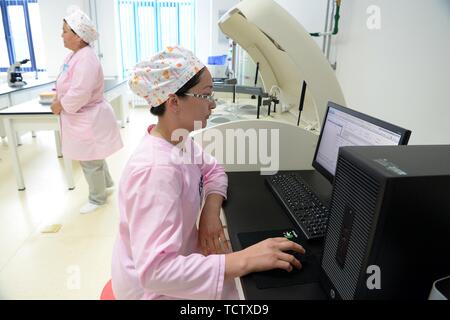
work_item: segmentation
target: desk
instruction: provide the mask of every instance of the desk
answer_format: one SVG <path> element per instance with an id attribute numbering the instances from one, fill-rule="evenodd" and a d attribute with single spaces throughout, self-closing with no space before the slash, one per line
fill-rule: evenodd
<path id="1" fill-rule="evenodd" d="M 35 88 L 44 86 L 53 85 L 55 81 L 55 79 L 51 79 L 44 76 L 43 78 L 42 76 L 38 79 L 26 79 L 24 80 L 28 83 L 24 86 L 20 87 L 9 87 L 7 83 L 0 84 L 0 96 L 5 95 L 10 95 L 16 93 L 21 93 L 30 91 L 30 89 L 34 89 Z M 12 95 L 9 99 L 13 99 Z M 40 88 L 40 90 L 46 90 L 41 88 Z"/>
<path id="2" fill-rule="evenodd" d="M 260 172 L 228 172 L 228 199 L 225 203 L 223 208 L 227 223 L 231 244 L 235 251 L 242 249 L 238 240 L 237 233 L 246 232 L 294 228 L 294 225 L 282 207 L 265 184 L 265 176 L 260 175 Z M 314 283 L 284 287 L 264 289 L 258 289 L 253 278 L 249 275 L 241 278 L 241 282 L 246 299 L 280 299 L 287 300 L 291 299 L 314 300 L 327 299 L 318 283 Z M 320 200 L 328 205 L 331 194 L 332 188 L 328 181 L 315 171 L 310 170 L 306 171 L 298 171 L 304 179 L 316 193 Z M 311 252 L 320 258 L 322 252 L 323 240 L 307 241 L 301 232 L 299 232 L 302 244 Z"/>
<path id="3" fill-rule="evenodd" d="M 21 191 L 25 190 L 25 185 L 23 175 L 17 150 L 16 132 L 23 131 L 51 130 L 55 132 L 56 147 L 58 156 L 61 157 L 60 124 L 59 116 L 53 115 L 49 106 L 44 106 L 39 103 L 39 99 L 35 99 L 4 109 L 0 111 L 0 121 L 5 125 L 5 132 L 8 139 L 13 168 L 15 174 L 18 190 Z M 109 101 L 112 105 L 118 121 L 120 121 L 122 127 L 125 127 L 125 122 L 128 117 L 128 105 L 127 100 L 124 96 L 126 88 L 126 80 L 121 79 L 117 80 L 105 80 L 105 99 Z M 69 191 L 75 189 L 72 170 L 72 160 L 64 158 L 66 179 Z"/>
<path id="4" fill-rule="evenodd" d="M 40 92 L 47 91 L 51 91 L 55 87 L 54 80 L 42 80 L 39 82 L 33 82 L 21 88 L 10 88 L 5 85 L 0 85 L 0 110 L 32 100 L 38 97 Z M 117 120 L 119 121 L 121 128 L 125 128 L 125 123 L 128 122 L 129 106 L 127 96 L 128 87 L 126 79 L 105 79 L 104 84 L 105 99 L 110 103 L 114 111 Z M 6 134 L 2 120 L 0 121 L 0 137 L 5 137 Z"/>
<path id="5" fill-rule="evenodd" d="M 50 91 L 54 86 L 55 80 L 49 79 L 47 78 L 37 79 L 38 80 L 33 79 L 27 80 L 27 85 L 19 88 L 13 88 L 9 87 L 6 83 L 0 85 L 0 110 L 11 106 L 20 104 L 38 97 L 39 93 L 45 91 Z M 0 137 L 5 138 L 6 134 L 2 120 L 0 121 Z M 20 136 L 17 136 L 18 140 L 17 142 L 20 144 Z"/>
<path id="6" fill-rule="evenodd" d="M 0 119 L 2 119 L 5 129 L 6 135 L 8 139 L 13 168 L 15 174 L 18 190 L 21 191 L 25 190 L 25 185 L 17 149 L 16 132 L 23 131 L 51 130 L 55 132 L 55 138 L 58 157 L 62 157 L 60 135 L 60 120 L 59 116 L 55 115 L 51 112 L 50 106 L 44 106 L 39 103 L 39 99 L 35 99 L 0 111 Z M 75 189 L 72 172 L 72 160 L 64 158 L 66 177 L 69 190 Z"/>

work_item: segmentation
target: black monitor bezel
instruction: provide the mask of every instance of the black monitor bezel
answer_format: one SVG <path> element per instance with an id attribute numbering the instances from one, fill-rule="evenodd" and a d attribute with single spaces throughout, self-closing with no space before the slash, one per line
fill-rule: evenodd
<path id="1" fill-rule="evenodd" d="M 334 177 L 330 172 L 319 163 L 316 160 L 326 122 L 328 117 L 330 108 L 333 108 L 351 115 L 373 124 L 400 135 L 399 145 L 407 145 L 411 134 L 411 131 L 365 114 L 346 107 L 342 106 L 330 101 L 327 106 L 327 108 L 321 129 L 313 159 L 312 166 L 321 174 L 331 183 L 333 183 Z"/>

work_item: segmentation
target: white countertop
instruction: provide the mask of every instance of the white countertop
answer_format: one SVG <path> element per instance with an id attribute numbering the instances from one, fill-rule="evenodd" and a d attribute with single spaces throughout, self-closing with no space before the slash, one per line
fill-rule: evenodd
<path id="1" fill-rule="evenodd" d="M 20 88 L 13 88 L 9 87 L 7 83 L 4 83 L 0 84 L 0 95 L 8 94 L 19 91 L 29 89 L 43 85 L 45 85 L 56 82 L 55 81 L 55 79 L 47 78 L 42 78 L 38 79 L 24 79 L 27 83 L 28 84 Z"/>
<path id="2" fill-rule="evenodd" d="M 44 105 L 40 103 L 38 98 L 36 98 L 17 105 L 16 105 L 0 110 L 0 116 L 5 115 L 22 115 L 27 114 L 31 115 L 36 114 L 52 114 L 52 112 L 49 103 L 48 105 Z"/>

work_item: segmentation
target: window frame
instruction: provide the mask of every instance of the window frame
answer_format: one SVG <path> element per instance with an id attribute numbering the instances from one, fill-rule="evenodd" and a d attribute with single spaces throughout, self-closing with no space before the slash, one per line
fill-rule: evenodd
<path id="1" fill-rule="evenodd" d="M 20 69 L 24 72 L 42 72 L 46 70 L 38 67 L 36 63 L 36 58 L 35 54 L 31 28 L 28 4 L 31 3 L 37 3 L 38 5 L 38 0 L 0 0 L 1 14 L 1 19 L 3 24 L 7 49 L 8 53 L 8 58 L 10 65 L 14 64 L 17 60 L 15 56 L 14 45 L 12 38 L 11 30 L 10 25 L 10 20 L 8 14 L 8 6 L 17 5 L 21 6 L 24 12 L 25 28 L 27 37 L 27 41 L 28 49 L 30 56 L 31 67 L 23 67 Z M 0 72 L 6 72 L 10 67 L 0 67 Z"/>

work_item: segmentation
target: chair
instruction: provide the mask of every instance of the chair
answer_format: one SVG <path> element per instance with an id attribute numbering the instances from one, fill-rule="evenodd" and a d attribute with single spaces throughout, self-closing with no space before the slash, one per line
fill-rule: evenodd
<path id="1" fill-rule="evenodd" d="M 105 285 L 101 293 L 100 300 L 116 300 L 112 289 L 112 285 L 111 278 Z"/>

